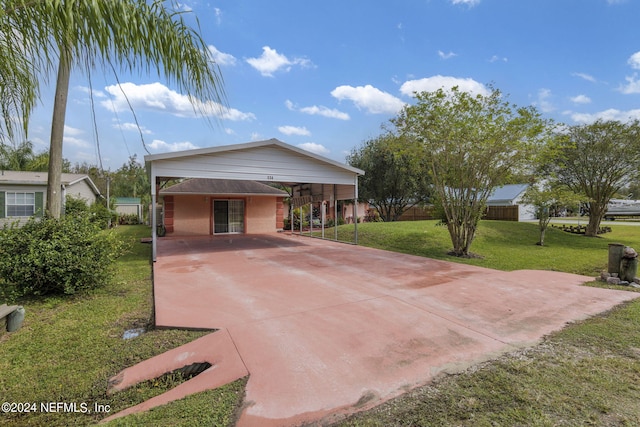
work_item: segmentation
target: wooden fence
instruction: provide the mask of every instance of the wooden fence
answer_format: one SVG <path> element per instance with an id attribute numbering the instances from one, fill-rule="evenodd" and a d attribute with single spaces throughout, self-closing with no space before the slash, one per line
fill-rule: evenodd
<path id="1" fill-rule="evenodd" d="M 434 207 L 432 206 L 418 207 L 420 206 L 413 206 L 405 211 L 398 219 L 400 221 L 412 221 L 427 220 L 436 219 L 434 215 Z"/>
<path id="2" fill-rule="evenodd" d="M 519 221 L 519 207 L 515 205 L 513 206 L 488 206 L 486 211 L 482 218 L 488 220 Z M 399 221 L 414 221 L 438 219 L 435 215 L 435 210 L 433 206 L 429 206 L 421 207 L 415 206 L 408 209 L 400 216 Z"/>
<path id="3" fill-rule="evenodd" d="M 485 214 L 482 219 L 492 220 L 515 221 L 519 221 L 519 208 L 518 204 L 513 206 L 488 206 Z"/>

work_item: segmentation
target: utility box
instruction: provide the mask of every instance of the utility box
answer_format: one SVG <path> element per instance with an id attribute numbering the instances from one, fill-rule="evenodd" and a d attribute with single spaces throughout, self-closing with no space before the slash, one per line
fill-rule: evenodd
<path id="1" fill-rule="evenodd" d="M 23 307 L 19 305 L 19 307 L 7 316 L 6 326 L 7 332 L 14 332 L 18 330 L 22 326 L 24 319 L 25 315 L 25 311 Z"/>
<path id="2" fill-rule="evenodd" d="M 622 259 L 624 248 L 624 244 L 614 243 L 610 243 L 608 246 L 609 251 L 608 254 L 608 273 L 613 274 L 620 274 L 620 263 Z"/>

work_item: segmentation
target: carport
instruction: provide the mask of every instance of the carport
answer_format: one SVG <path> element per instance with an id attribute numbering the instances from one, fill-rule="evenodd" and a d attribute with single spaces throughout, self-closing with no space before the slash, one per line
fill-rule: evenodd
<path id="1" fill-rule="evenodd" d="M 334 209 L 334 218 L 338 218 L 337 201 L 354 200 L 354 219 L 355 243 L 357 244 L 357 221 L 358 175 L 364 175 L 364 171 L 292 146 L 276 139 L 269 140 L 145 156 L 151 178 L 152 207 L 157 205 L 159 190 L 163 184 L 173 179 L 196 178 L 243 180 L 282 184 L 291 188 L 290 205 L 291 209 L 314 203 L 320 203 Z M 155 207 L 152 211 L 152 241 L 154 262 L 157 255 L 157 236 L 158 216 Z M 337 228 L 334 228 L 334 239 L 337 240 Z M 290 232 L 294 233 L 292 217 Z"/>

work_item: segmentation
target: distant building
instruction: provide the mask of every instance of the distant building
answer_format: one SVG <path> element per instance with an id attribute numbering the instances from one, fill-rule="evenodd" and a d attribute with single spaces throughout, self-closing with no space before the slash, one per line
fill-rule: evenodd
<path id="1" fill-rule="evenodd" d="M 532 220 L 536 219 L 536 211 L 534 205 L 522 204 L 522 198 L 529 185 L 527 184 L 511 184 L 498 187 L 495 187 L 487 202 L 488 211 L 487 215 L 487 219 L 508 219 L 520 221 Z M 510 209 L 517 213 L 517 220 L 515 217 L 507 218 L 503 218 L 499 217 L 500 207 L 514 207 Z"/>
<path id="2" fill-rule="evenodd" d="M 141 198 L 131 197 L 115 197 L 115 209 L 116 213 L 120 216 L 125 215 L 136 215 L 138 219 L 138 223 L 143 223 L 143 206 L 141 202 Z"/>
<path id="3" fill-rule="evenodd" d="M 33 216 L 42 218 L 46 204 L 48 176 L 47 172 L 5 171 L 0 171 L 0 225 L 17 222 L 21 222 Z M 94 203 L 100 195 L 100 192 L 88 175 L 63 173 L 61 188 L 59 192 L 63 208 L 67 196 L 84 200 L 88 204 Z"/>

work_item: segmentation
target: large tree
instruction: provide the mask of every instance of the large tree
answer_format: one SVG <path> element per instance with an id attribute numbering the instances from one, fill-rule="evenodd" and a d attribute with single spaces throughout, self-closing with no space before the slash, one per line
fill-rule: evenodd
<path id="1" fill-rule="evenodd" d="M 425 168 L 422 152 L 422 146 L 410 141 L 406 138 L 389 132 L 367 141 L 360 147 L 353 149 L 347 160 L 349 164 L 365 171 L 365 175 L 359 179 L 359 197 L 369 202 L 377 211 L 384 221 L 396 221 L 404 211 L 412 206 L 427 200 L 430 192 L 429 178 Z"/>
<path id="2" fill-rule="evenodd" d="M 637 120 L 627 123 L 600 120 L 591 124 L 572 126 L 559 136 L 560 146 L 554 167 L 559 180 L 576 192 L 584 194 L 587 198 L 589 221 L 585 232 L 586 236 L 596 236 L 610 200 L 622 188 L 639 178 L 640 164 L 640 124 Z"/>
<path id="3" fill-rule="evenodd" d="M 400 132 L 407 137 L 423 144 L 429 173 L 434 187 L 434 195 L 443 209 L 453 246 L 452 255 L 466 257 L 470 256 L 469 250 L 475 236 L 478 223 L 486 207 L 486 202 L 494 187 L 506 183 L 512 174 L 522 172 L 530 161 L 533 153 L 543 142 L 548 124 L 533 107 L 519 108 L 507 102 L 496 88 L 487 94 L 470 94 L 455 87 L 450 90 L 441 89 L 434 92 L 416 93 L 416 104 L 406 106 L 393 121 Z"/>
<path id="4" fill-rule="evenodd" d="M 27 42 L 22 50 L 25 58 L 37 58 L 30 62 L 26 59 L 21 62 L 33 65 L 30 75 L 47 75 L 53 66 L 57 63 L 56 88 L 51 131 L 49 179 L 46 210 L 52 217 L 60 217 L 61 201 L 59 194 L 61 183 L 63 138 L 66 106 L 71 69 L 75 67 L 88 72 L 98 62 L 109 68 L 117 66 L 126 71 L 141 70 L 147 73 L 153 72 L 166 78 L 191 99 L 194 109 L 206 116 L 211 115 L 211 108 L 220 108 L 220 101 L 224 99 L 219 71 L 208 52 L 207 46 L 198 31 L 186 24 L 182 13 L 167 8 L 163 1 L 127 0 L 93 1 L 79 0 L 51 0 L 47 1 L 7 0 L 3 5 L 0 41 L 14 35 L 4 32 L 10 29 Z M 25 79 L 21 88 L 32 88 L 33 79 Z M 9 54 L 1 51 L 0 60 Z"/>

